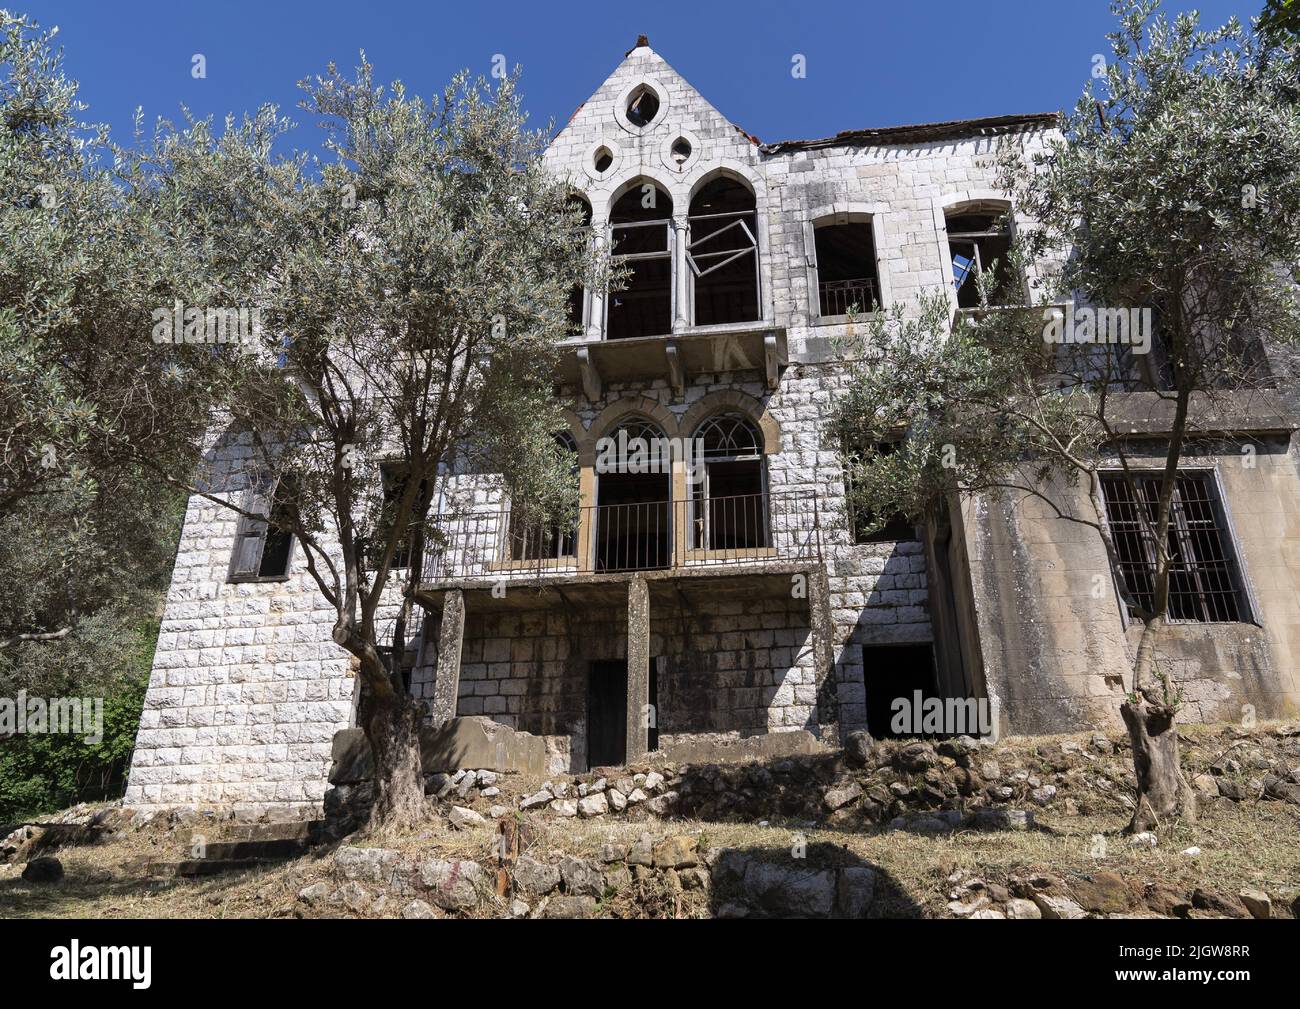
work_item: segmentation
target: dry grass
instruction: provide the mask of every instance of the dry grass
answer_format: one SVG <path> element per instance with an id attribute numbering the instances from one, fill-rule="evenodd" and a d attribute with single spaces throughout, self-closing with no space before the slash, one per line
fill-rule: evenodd
<path id="1" fill-rule="evenodd" d="M 946 915 L 950 875 L 961 870 L 992 883 L 1045 871 L 1063 878 L 1107 868 L 1129 879 L 1163 883 L 1188 891 L 1201 886 L 1233 894 L 1248 886 L 1270 893 L 1280 915 L 1300 893 L 1300 807 L 1269 801 L 1212 804 L 1196 824 L 1177 823 L 1162 831 L 1157 849 L 1133 845 L 1120 833 L 1128 820 L 1118 795 L 1107 795 L 1093 804 L 1101 812 L 1072 816 L 1056 811 L 1038 812 L 1038 829 L 1024 832 L 959 832 L 939 837 L 828 824 L 679 821 L 580 820 L 531 815 L 524 818 L 531 834 L 526 853 L 543 861 L 554 861 L 565 854 L 594 858 L 605 843 L 629 844 L 643 833 L 697 835 L 703 848 L 737 849 L 786 861 L 798 841 L 806 843 L 808 867 L 871 864 L 885 875 L 885 900 L 874 912 L 888 916 Z M 150 881 L 128 868 L 134 860 L 182 858 L 185 833 L 156 824 L 106 844 L 60 851 L 67 878 L 59 884 L 29 885 L 19 878 L 21 866 L 0 866 L 0 917 L 271 917 L 298 914 L 297 891 L 318 879 L 337 885 L 327 851 L 272 868 L 197 880 Z M 414 858 L 470 858 L 489 866 L 495 864 L 495 823 L 456 832 L 440 821 L 414 834 L 384 839 L 350 839 L 349 843 L 400 848 Z M 646 881 L 609 896 L 600 907 L 610 917 L 705 916 L 712 910 L 701 892 L 674 893 Z M 1186 734 L 1203 745 L 1196 757 L 1207 764 L 1219 751 L 1212 731 L 1193 727 Z M 1004 745 L 1025 755 L 1044 740 L 1004 740 Z M 397 916 L 404 901 L 390 899 L 379 914 Z M 536 783 L 519 782 L 510 791 L 524 791 Z M 1202 851 L 1194 857 L 1180 853 L 1193 845 Z M 348 914 L 336 906 L 323 913 Z"/>

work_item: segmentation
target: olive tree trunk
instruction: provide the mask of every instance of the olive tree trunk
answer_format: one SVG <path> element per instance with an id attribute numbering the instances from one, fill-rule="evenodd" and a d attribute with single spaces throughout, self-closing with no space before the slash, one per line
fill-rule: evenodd
<path id="1" fill-rule="evenodd" d="M 419 825 L 427 816 L 419 734 L 423 710 L 418 703 L 392 690 L 368 691 L 362 702 L 361 723 L 371 748 L 374 767 L 375 798 L 370 814 L 369 833 L 381 833 L 411 830 Z"/>
<path id="2" fill-rule="evenodd" d="M 1194 823 L 1196 818 L 1195 796 L 1182 772 L 1176 717 L 1176 706 L 1167 681 L 1161 676 L 1159 693 L 1151 684 L 1157 635 L 1163 620 L 1158 618 L 1146 622 L 1139 644 L 1135 663 L 1133 695 L 1121 705 L 1120 712 L 1131 741 L 1137 789 L 1136 806 L 1128 830 L 1131 834 L 1155 829 L 1162 820 L 1179 817 Z"/>

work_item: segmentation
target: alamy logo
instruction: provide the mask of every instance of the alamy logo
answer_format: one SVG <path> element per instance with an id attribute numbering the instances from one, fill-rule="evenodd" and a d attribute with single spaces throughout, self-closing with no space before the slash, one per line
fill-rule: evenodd
<path id="1" fill-rule="evenodd" d="M 1044 310 L 1044 341 L 1049 344 L 1110 344 L 1131 346 L 1133 354 L 1146 354 L 1150 351 L 1152 338 L 1152 311 L 1150 307 L 1139 308 L 1075 307 L 1072 302 L 1064 307 L 1052 307 Z"/>
<path id="2" fill-rule="evenodd" d="M 630 438 L 626 429 L 620 429 L 616 437 L 603 437 L 597 440 L 595 469 L 598 474 L 611 473 L 642 474 L 670 474 L 675 460 L 683 463 L 689 484 L 698 484 L 703 481 L 705 470 L 703 459 L 704 444 L 702 439 L 691 439 L 635 436 Z"/>
<path id="3" fill-rule="evenodd" d="M 54 698 L 28 697 L 26 690 L 19 690 L 15 698 L 0 698 L 0 739 L 11 735 L 44 734 L 81 735 L 87 744 L 95 745 L 103 741 L 103 698 Z"/>
<path id="4" fill-rule="evenodd" d="M 153 321 L 152 338 L 156 344 L 220 344 L 237 343 L 250 351 L 262 333 L 261 308 L 206 307 L 187 307 L 177 298 L 171 308 L 161 307 L 153 310 L 151 317 Z"/>
<path id="5" fill-rule="evenodd" d="M 131 980 L 133 989 L 142 990 L 151 986 L 151 946 L 83 946 L 75 939 L 67 946 L 57 946 L 51 949 L 50 977 L 55 980 Z"/>
<path id="6" fill-rule="evenodd" d="M 892 715 L 890 729 L 896 735 L 990 736 L 996 740 L 998 731 L 998 703 L 984 698 L 924 697 L 921 690 L 914 690 L 912 697 L 896 697 L 891 702 Z"/>

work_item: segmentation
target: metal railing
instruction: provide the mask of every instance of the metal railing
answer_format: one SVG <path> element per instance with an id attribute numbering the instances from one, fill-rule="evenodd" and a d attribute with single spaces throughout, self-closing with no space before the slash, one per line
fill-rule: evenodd
<path id="1" fill-rule="evenodd" d="M 840 316 L 848 314 L 851 309 L 859 313 L 866 313 L 874 310 L 879 306 L 875 278 L 859 278 L 846 280 L 819 283 L 820 310 L 821 316 Z"/>
<path id="2" fill-rule="evenodd" d="M 507 510 L 471 510 L 430 517 L 430 543 L 423 569 L 426 583 L 471 578 L 539 577 L 722 566 L 819 559 L 821 555 L 821 524 L 817 495 L 811 490 L 774 495 L 760 494 L 726 497 L 695 496 L 683 501 L 617 503 L 580 507 L 572 524 L 522 520 Z"/>

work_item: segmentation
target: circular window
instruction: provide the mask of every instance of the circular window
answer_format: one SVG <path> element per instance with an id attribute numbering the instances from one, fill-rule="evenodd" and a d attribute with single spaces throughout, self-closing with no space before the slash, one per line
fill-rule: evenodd
<path id="1" fill-rule="evenodd" d="M 682 166 L 689 160 L 693 150 L 690 142 L 683 137 L 680 137 L 672 143 L 670 154 L 673 161 L 677 166 Z"/>
<path id="2" fill-rule="evenodd" d="M 593 157 L 593 166 L 597 172 L 604 172 L 613 164 L 613 155 L 607 146 L 601 146 L 596 151 Z"/>
<path id="3" fill-rule="evenodd" d="M 626 108 L 627 119 L 634 126 L 642 128 L 652 122 L 659 110 L 660 104 L 658 96 L 654 90 L 646 85 L 640 85 L 628 97 Z"/>

